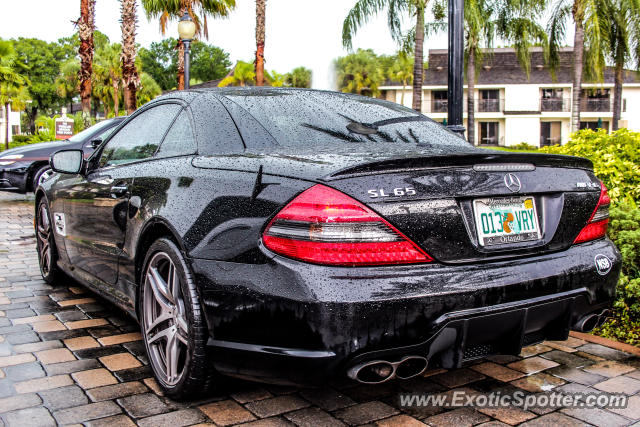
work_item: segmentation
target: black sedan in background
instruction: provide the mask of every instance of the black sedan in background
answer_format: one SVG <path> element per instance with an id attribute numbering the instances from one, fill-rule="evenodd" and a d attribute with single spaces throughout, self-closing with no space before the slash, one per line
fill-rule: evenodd
<path id="1" fill-rule="evenodd" d="M 609 198 L 587 159 L 550 155 L 518 154 L 477 149 L 421 114 L 390 102 L 334 92 L 265 88 L 184 91 L 166 94 L 135 112 L 85 161 L 81 150 L 62 150 L 51 157 L 54 175 L 36 190 L 36 227 L 40 269 L 45 280 L 53 284 L 63 271 L 138 318 L 151 367 L 164 391 L 173 398 L 196 398 L 217 381 L 217 373 L 266 382 L 308 384 L 339 376 L 370 384 L 420 375 L 427 367 L 453 368 L 491 354 L 519 354 L 523 346 L 549 339 L 566 340 L 570 329 L 588 331 L 603 321 L 614 296 L 621 256 L 607 236 Z"/>
<path id="2" fill-rule="evenodd" d="M 103 121 L 63 141 L 44 142 L 26 145 L 0 152 L 0 190 L 24 193 L 35 190 L 40 183 L 48 178 L 51 174 L 49 159 L 54 152 L 64 149 L 81 149 L 88 158 L 95 148 L 124 118 L 120 117 Z"/>

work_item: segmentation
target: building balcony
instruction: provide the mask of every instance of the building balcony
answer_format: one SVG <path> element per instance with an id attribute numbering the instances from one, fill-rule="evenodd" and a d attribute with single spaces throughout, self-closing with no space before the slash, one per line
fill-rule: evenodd
<path id="1" fill-rule="evenodd" d="M 482 112 L 484 113 L 489 112 L 500 112 L 504 110 L 504 99 L 478 99 L 476 102 L 476 112 Z"/>
<path id="2" fill-rule="evenodd" d="M 430 112 L 433 113 L 444 113 L 448 112 L 448 100 L 440 100 L 432 99 L 431 102 L 431 108 Z"/>
<path id="3" fill-rule="evenodd" d="M 567 98 L 540 98 L 540 112 L 571 112 L 571 99 Z"/>
<path id="4" fill-rule="evenodd" d="M 580 111 L 585 112 L 612 112 L 612 104 L 608 98 L 580 98 Z"/>

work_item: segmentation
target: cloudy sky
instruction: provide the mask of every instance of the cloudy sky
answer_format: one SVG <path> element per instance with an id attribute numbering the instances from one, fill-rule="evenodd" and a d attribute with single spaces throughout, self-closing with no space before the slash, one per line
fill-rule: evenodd
<path id="1" fill-rule="evenodd" d="M 283 73 L 301 64 L 314 71 L 314 88 L 332 88 L 329 78 L 332 59 L 346 53 L 341 44 L 341 31 L 343 19 L 356 0 L 267 0 L 266 68 Z M 52 1 L 48 0 L 3 0 L 3 12 L 0 16 L 0 38 L 34 37 L 50 41 L 73 34 L 74 28 L 72 22 L 79 17 L 79 0 Z M 225 49 L 234 61 L 238 59 L 252 61 L 255 49 L 255 2 L 251 0 L 237 0 L 238 7 L 227 19 L 209 20 L 209 42 Z M 378 53 L 393 53 L 398 48 L 389 35 L 384 13 L 360 30 L 354 42 L 354 48 L 372 48 Z M 96 11 L 96 27 L 114 41 L 120 41 L 119 0 L 97 0 Z M 162 39 L 157 20 L 148 21 L 140 5 L 138 5 L 139 25 L 137 42 L 144 46 Z M 428 40 L 424 48 L 446 48 L 446 34 Z M 173 24 L 167 29 L 167 35 L 176 37 L 177 25 Z"/>

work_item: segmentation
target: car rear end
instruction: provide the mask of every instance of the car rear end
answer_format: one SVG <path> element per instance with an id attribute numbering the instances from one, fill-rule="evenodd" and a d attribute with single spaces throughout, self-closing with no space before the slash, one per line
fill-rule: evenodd
<path id="1" fill-rule="evenodd" d="M 523 346 L 547 340 L 566 340 L 570 330 L 588 331 L 603 321 L 614 295 L 621 264 L 620 254 L 606 235 L 609 201 L 606 189 L 593 173 L 590 161 L 570 157 L 502 153 L 462 148 L 428 156 L 429 150 L 346 163 L 313 180 L 304 180 L 305 184 L 263 222 L 259 247 L 269 262 L 222 268 L 221 264 L 194 263 L 199 277 L 214 277 L 217 285 L 236 283 L 233 291 L 210 292 L 204 300 L 214 332 L 210 341 L 217 369 L 226 374 L 267 381 L 302 383 L 321 381 L 330 375 L 346 375 L 363 383 L 376 383 L 418 375 L 428 367 L 458 368 L 468 361 L 495 354 L 519 354 Z M 288 191 L 284 185 L 267 191 Z"/>

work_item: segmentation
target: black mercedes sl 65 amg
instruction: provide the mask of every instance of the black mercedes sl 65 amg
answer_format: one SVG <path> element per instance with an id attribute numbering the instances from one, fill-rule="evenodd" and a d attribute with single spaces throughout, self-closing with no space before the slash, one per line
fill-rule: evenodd
<path id="1" fill-rule="evenodd" d="M 335 92 L 268 88 L 186 90 L 163 95 L 128 117 L 86 161 L 78 149 L 53 154 L 50 165 L 57 173 L 36 190 L 37 247 L 43 278 L 52 284 L 63 271 L 139 319 L 150 364 L 160 385 L 171 398 L 188 398 L 200 394 L 223 375 L 283 384 L 312 384 L 340 376 L 371 384 L 419 375 L 428 367 L 454 368 L 472 360 L 495 354 L 519 354 L 523 346 L 544 340 L 566 340 L 570 330 L 589 331 L 606 318 L 620 270 L 620 254 L 606 235 L 610 199 L 588 160 L 576 157 L 510 153 L 475 148 L 437 123 L 412 110 L 390 102 Z"/>

